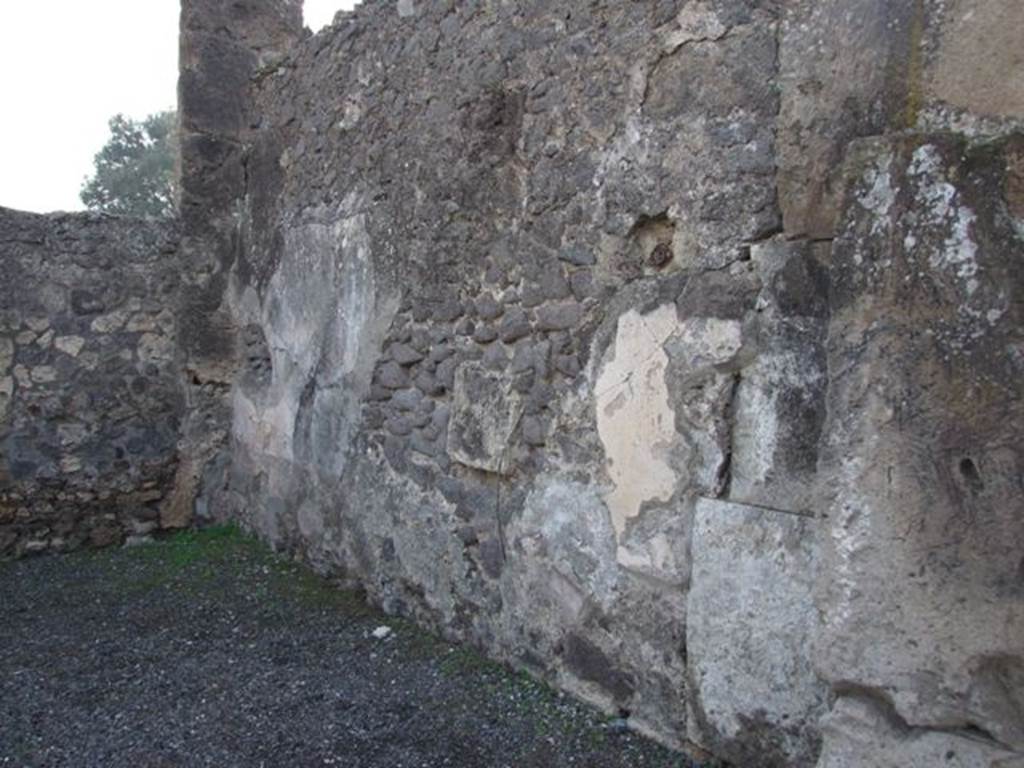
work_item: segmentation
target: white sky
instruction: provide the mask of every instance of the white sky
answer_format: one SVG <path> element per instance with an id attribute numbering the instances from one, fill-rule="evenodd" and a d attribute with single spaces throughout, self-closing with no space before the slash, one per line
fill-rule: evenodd
<path id="1" fill-rule="evenodd" d="M 82 209 L 78 194 L 83 179 L 92 173 L 93 157 L 108 138 L 107 120 L 119 111 L 137 120 L 149 114 L 174 107 L 176 99 L 179 0 L 0 0 L 0 206 L 40 212 Z M 354 0 L 306 0 L 306 24 L 315 31 L 331 21 L 336 10 L 353 7 Z"/>
<path id="2" fill-rule="evenodd" d="M 349 10 L 358 4 L 360 0 L 305 0 L 304 7 L 304 23 L 314 32 L 331 23 L 335 14 L 340 10 Z"/>

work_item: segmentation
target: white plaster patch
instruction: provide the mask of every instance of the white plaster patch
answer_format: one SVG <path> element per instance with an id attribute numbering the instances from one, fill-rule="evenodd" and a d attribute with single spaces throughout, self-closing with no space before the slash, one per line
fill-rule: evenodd
<path id="1" fill-rule="evenodd" d="M 676 439 L 674 411 L 670 403 L 665 374 L 669 360 L 663 348 L 665 343 L 679 327 L 675 305 L 667 304 L 644 316 L 632 309 L 619 318 L 613 356 L 604 361 L 596 382 L 596 400 L 598 433 L 605 449 L 608 472 L 615 486 L 606 499 L 617 536 L 623 535 L 629 520 L 639 515 L 643 504 L 649 501 L 668 501 L 675 492 L 678 477 L 669 463 L 668 450 Z"/>
<path id="2" fill-rule="evenodd" d="M 647 510 L 642 525 L 638 528 L 634 527 L 618 546 L 616 557 L 619 564 L 633 571 L 653 577 L 664 583 L 683 586 L 689 578 L 689 557 L 690 517 L 685 507 L 679 506 L 669 510 Z"/>

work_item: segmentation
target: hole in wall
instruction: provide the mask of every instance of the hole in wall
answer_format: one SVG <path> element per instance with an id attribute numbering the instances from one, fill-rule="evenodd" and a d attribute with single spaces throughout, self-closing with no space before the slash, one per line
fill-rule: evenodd
<path id="1" fill-rule="evenodd" d="M 985 487 L 976 464 L 970 457 L 964 457 L 959 464 L 959 469 L 962 476 L 968 487 L 975 493 L 979 492 Z"/>
<path id="2" fill-rule="evenodd" d="M 647 266 L 654 269 L 661 269 L 668 265 L 674 257 L 673 244 L 675 232 L 675 225 L 666 212 L 653 216 L 641 216 L 634 228 L 634 236 L 640 250 L 640 256 Z"/>
<path id="3" fill-rule="evenodd" d="M 253 388 L 259 388 L 267 386 L 271 382 L 273 371 L 272 358 L 263 329 L 259 325 L 251 324 L 242 329 L 241 338 L 244 349 L 244 371 L 245 375 L 243 384 Z"/>
<path id="4" fill-rule="evenodd" d="M 303 7 L 303 15 L 304 25 L 315 33 L 332 24 L 336 14 L 341 11 L 350 11 L 361 3 L 356 0 L 305 0 Z"/>

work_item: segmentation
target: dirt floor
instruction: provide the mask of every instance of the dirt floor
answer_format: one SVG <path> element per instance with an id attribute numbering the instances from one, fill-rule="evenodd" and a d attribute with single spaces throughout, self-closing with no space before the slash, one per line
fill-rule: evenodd
<path id="1" fill-rule="evenodd" d="M 0 766 L 175 768 L 202 766 L 259 768 L 329 766 L 406 768 L 444 766 L 528 768 L 553 766 L 690 768 L 693 764 L 525 676 L 487 662 L 472 651 L 448 645 L 408 624 L 369 609 L 358 596 L 341 590 L 229 528 L 181 534 L 163 542 L 135 548 L 0 563 Z M 373 633 L 386 625 L 392 633 L 382 640 Z"/>

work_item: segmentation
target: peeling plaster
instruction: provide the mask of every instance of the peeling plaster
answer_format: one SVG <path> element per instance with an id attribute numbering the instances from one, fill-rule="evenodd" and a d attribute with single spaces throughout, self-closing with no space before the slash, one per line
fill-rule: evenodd
<path id="1" fill-rule="evenodd" d="M 669 461 L 669 449 L 676 439 L 674 411 L 670 403 L 665 374 L 670 360 L 662 347 L 679 326 L 674 305 L 664 305 L 647 315 L 631 310 L 619 318 L 615 342 L 598 375 L 596 387 L 597 427 L 607 458 L 607 470 L 615 486 L 606 499 L 617 536 L 622 536 L 630 519 L 638 516 L 645 501 L 669 501 L 675 491 L 678 478 Z"/>
<path id="2" fill-rule="evenodd" d="M 256 402 L 238 388 L 235 393 L 234 434 L 267 455 L 294 462 L 294 440 L 302 396 L 308 381 L 319 373 L 321 357 L 327 357 L 326 380 L 320 381 L 321 390 L 340 390 L 347 378 L 359 367 L 366 326 L 374 315 L 375 283 L 363 215 L 338 220 L 332 224 L 310 223 L 289 233 L 286 245 L 287 258 L 270 282 L 261 318 L 272 356 L 273 379 L 269 390 Z M 339 475 L 347 438 L 333 448 Z M 335 418 L 344 419 L 346 414 L 339 412 Z"/>

